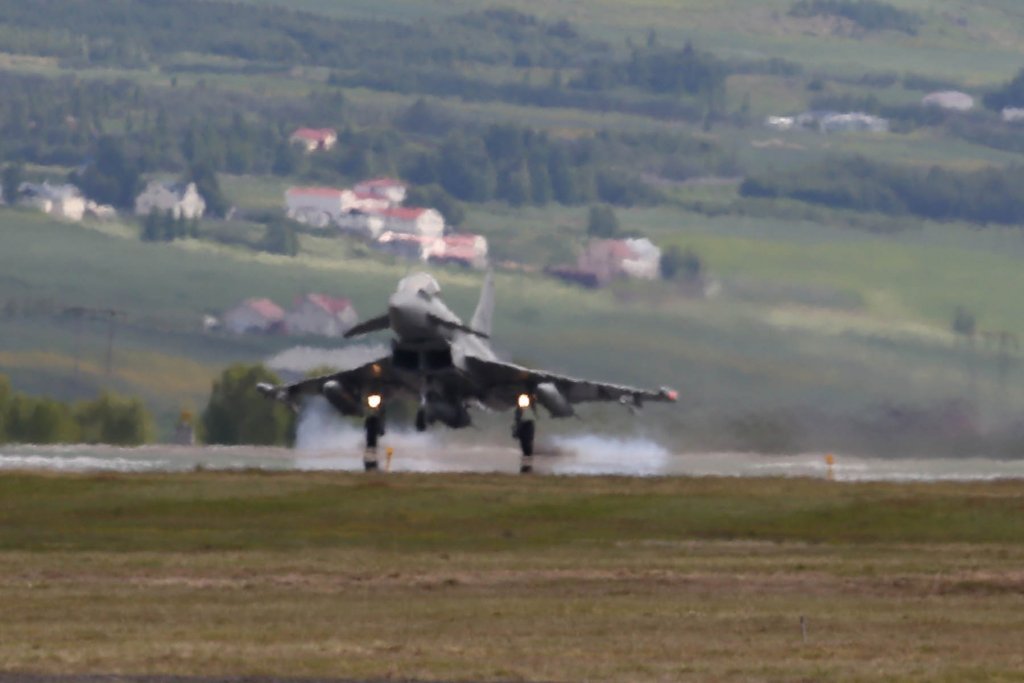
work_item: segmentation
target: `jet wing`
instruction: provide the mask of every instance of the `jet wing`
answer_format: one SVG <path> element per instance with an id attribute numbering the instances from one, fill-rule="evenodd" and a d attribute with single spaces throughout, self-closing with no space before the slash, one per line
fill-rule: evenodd
<path id="1" fill-rule="evenodd" d="M 472 357 L 466 357 L 467 367 L 484 390 L 511 389 L 517 392 L 521 391 L 534 392 L 546 385 L 553 385 L 570 404 L 592 401 L 617 401 L 638 406 L 645 402 L 676 402 L 678 392 L 664 387 L 656 391 L 622 385 L 583 380 L 503 362 Z"/>
<path id="2" fill-rule="evenodd" d="M 362 395 L 368 391 L 380 391 L 397 388 L 401 385 L 391 367 L 391 356 L 387 355 L 351 369 L 304 380 L 284 386 L 275 386 L 264 383 L 257 385 L 257 389 L 265 396 L 281 401 L 295 408 L 299 407 L 302 399 L 309 396 L 324 395 L 334 403 L 336 398 L 339 402 L 358 404 Z M 325 392 L 325 385 L 330 384 L 330 391 Z"/>

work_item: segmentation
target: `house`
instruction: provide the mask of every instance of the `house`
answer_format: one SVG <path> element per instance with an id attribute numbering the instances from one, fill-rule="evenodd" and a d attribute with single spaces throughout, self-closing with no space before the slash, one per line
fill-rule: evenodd
<path id="1" fill-rule="evenodd" d="M 224 313 L 222 317 L 222 324 L 225 329 L 235 334 L 264 333 L 279 333 L 284 331 L 285 311 L 272 301 L 265 298 L 250 298 Z"/>
<path id="2" fill-rule="evenodd" d="M 590 242 L 579 257 L 577 263 L 577 268 L 581 271 L 593 273 L 599 283 L 603 285 L 621 275 L 621 265 L 623 261 L 632 257 L 632 252 L 623 240 L 599 239 Z"/>
<path id="3" fill-rule="evenodd" d="M 415 235 L 430 238 L 439 238 L 443 236 L 445 225 L 443 216 L 435 209 L 416 207 L 393 207 L 379 211 L 379 215 L 384 219 L 386 230 L 393 232 Z"/>
<path id="4" fill-rule="evenodd" d="M 820 120 L 820 130 L 825 133 L 842 132 L 859 132 L 884 133 L 889 131 L 889 122 L 883 118 L 859 112 L 849 112 L 851 113 L 829 115 Z"/>
<path id="5" fill-rule="evenodd" d="M 18 188 L 19 204 L 36 208 L 43 212 L 56 217 L 79 222 L 85 214 L 87 203 L 81 192 L 76 186 L 68 184 L 62 185 L 50 185 L 47 180 L 40 184 L 24 182 Z"/>
<path id="6" fill-rule="evenodd" d="M 333 298 L 319 293 L 311 293 L 296 299 L 292 310 L 285 315 L 285 326 L 289 334 L 300 335 L 315 335 L 329 337 L 340 337 L 358 322 L 358 316 L 350 300 L 345 298 Z"/>
<path id="7" fill-rule="evenodd" d="M 325 228 L 334 222 L 344 229 L 363 232 L 361 224 L 353 227 L 344 218 L 352 212 L 368 213 L 379 212 L 389 208 L 390 202 L 370 193 L 354 192 L 354 190 L 323 187 L 290 187 L 285 194 L 285 209 L 289 218 L 319 228 Z M 383 224 L 384 218 L 379 220 Z"/>
<path id="8" fill-rule="evenodd" d="M 631 257 L 624 259 L 620 265 L 622 273 L 628 277 L 639 279 L 656 280 L 660 274 L 659 270 L 662 251 L 647 238 L 625 239 L 624 241 L 631 252 Z"/>
<path id="9" fill-rule="evenodd" d="M 338 137 L 337 132 L 333 129 L 328 128 L 320 129 L 301 127 L 294 131 L 289 139 L 290 143 L 301 146 L 306 153 L 312 153 L 318 151 L 326 151 L 332 149 L 337 142 Z"/>
<path id="10" fill-rule="evenodd" d="M 859 112 L 842 113 L 831 111 L 812 110 L 798 114 L 794 117 L 769 117 L 766 121 L 767 126 L 781 130 L 788 130 L 794 128 L 814 130 L 825 133 L 846 132 L 862 132 L 883 133 L 889 131 L 889 121 L 883 118 Z"/>
<path id="11" fill-rule="evenodd" d="M 176 220 L 190 220 L 202 218 L 207 204 L 199 193 L 195 182 L 186 183 L 168 182 L 155 180 L 148 183 L 145 189 L 135 200 L 135 214 L 143 216 L 148 215 L 154 211 L 161 213 L 169 211 Z"/>
<path id="12" fill-rule="evenodd" d="M 396 205 L 400 204 L 405 200 L 407 193 L 407 188 L 401 181 L 391 178 L 383 177 L 364 181 L 354 186 L 353 190 L 357 193 L 361 193 L 377 197 L 386 200 L 392 204 Z"/>
<path id="13" fill-rule="evenodd" d="M 646 238 L 614 240 L 610 239 L 592 240 L 578 259 L 577 270 L 592 273 L 600 284 L 605 284 L 618 277 L 628 277 L 642 279 L 656 279 L 659 274 L 661 250 Z"/>
<path id="14" fill-rule="evenodd" d="M 488 261 L 488 246 L 486 238 L 480 235 L 470 234 L 458 234 L 445 236 L 435 240 L 428 244 L 426 249 L 427 259 L 434 262 L 454 264 L 472 268 L 482 269 L 487 267 Z"/>
<path id="15" fill-rule="evenodd" d="M 1002 110 L 1001 114 L 1003 122 L 1010 123 L 1018 123 L 1024 121 L 1024 108 L 1008 107 Z"/>
<path id="16" fill-rule="evenodd" d="M 780 131 L 788 131 L 793 129 L 796 125 L 796 118 L 792 116 L 768 116 L 764 123 L 766 127 Z"/>
<path id="17" fill-rule="evenodd" d="M 292 187 L 285 190 L 285 207 L 287 216 L 293 220 L 316 227 L 322 228 L 326 227 L 351 208 L 353 199 L 349 190 L 321 187 Z"/>
<path id="18" fill-rule="evenodd" d="M 380 250 L 406 259 L 425 260 L 429 257 L 429 248 L 434 239 L 401 232 L 386 231 L 374 243 L 375 247 Z"/>
<path id="19" fill-rule="evenodd" d="M 385 222 L 383 217 L 376 212 L 372 213 L 356 209 L 339 216 L 335 221 L 339 228 L 344 231 L 372 239 L 377 240 L 385 230 Z"/>
<path id="20" fill-rule="evenodd" d="M 958 91 L 939 91 L 928 94 L 922 98 L 922 105 L 938 107 L 942 109 L 965 112 L 973 109 L 975 104 L 974 98 L 968 94 Z"/>

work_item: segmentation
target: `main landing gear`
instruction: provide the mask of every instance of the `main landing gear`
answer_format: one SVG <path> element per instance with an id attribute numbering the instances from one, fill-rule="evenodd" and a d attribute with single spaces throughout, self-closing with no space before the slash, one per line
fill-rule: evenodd
<path id="1" fill-rule="evenodd" d="M 532 472 L 533 468 L 534 439 L 535 435 L 535 421 L 531 419 L 524 419 L 525 410 L 531 407 L 532 401 L 528 394 L 521 394 L 518 398 L 515 413 L 515 419 L 511 435 L 519 442 L 522 454 L 520 472 L 524 474 Z"/>

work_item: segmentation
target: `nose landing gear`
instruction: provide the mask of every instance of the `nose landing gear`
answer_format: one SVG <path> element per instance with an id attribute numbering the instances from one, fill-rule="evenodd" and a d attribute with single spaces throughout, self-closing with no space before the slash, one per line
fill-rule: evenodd
<path id="1" fill-rule="evenodd" d="M 378 439 L 385 433 L 384 416 L 382 411 L 381 413 L 373 414 L 367 416 L 364 421 L 366 447 L 364 453 L 364 471 L 374 471 L 378 469 L 377 451 Z"/>

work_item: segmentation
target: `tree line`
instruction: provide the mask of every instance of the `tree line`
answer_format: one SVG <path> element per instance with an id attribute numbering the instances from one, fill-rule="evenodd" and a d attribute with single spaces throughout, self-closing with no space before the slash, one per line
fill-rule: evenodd
<path id="1" fill-rule="evenodd" d="M 45 397 L 36 397 L 13 392 L 6 377 L 0 375 L 0 443 L 29 443 L 33 444 L 76 443 L 106 444 L 128 446 L 151 442 L 154 435 L 153 418 L 140 400 L 104 393 L 94 400 L 71 404 Z"/>
<path id="2" fill-rule="evenodd" d="M 791 7 L 789 16 L 800 17 L 833 16 L 849 20 L 862 29 L 869 31 L 892 30 L 915 35 L 924 21 L 919 15 L 876 0 L 797 0 Z"/>
<path id="3" fill-rule="evenodd" d="M 108 0 L 98 3 L 84 3 L 77 0 L 37 0 L 29 4 L 15 0 L 0 0 L 0 50 L 56 57 L 73 66 L 106 65 L 137 67 L 171 63 L 178 53 L 209 54 L 267 65 L 303 64 L 345 68 L 373 67 L 388 62 L 450 66 L 457 62 L 565 67 L 608 51 L 606 43 L 583 37 L 567 20 L 549 22 L 513 10 L 491 9 L 409 23 L 385 20 L 340 19 L 277 7 L 218 0 L 177 0 L 171 3 L 142 0 Z"/>
<path id="4" fill-rule="evenodd" d="M 937 166 L 927 169 L 874 162 L 861 157 L 847 158 L 832 158 L 792 171 L 772 171 L 748 177 L 739 188 L 744 197 L 769 198 L 787 198 L 830 207 L 895 215 L 910 215 L 937 220 L 961 220 L 975 223 L 1024 224 L 1024 167 L 994 168 L 964 172 L 948 170 Z"/>

